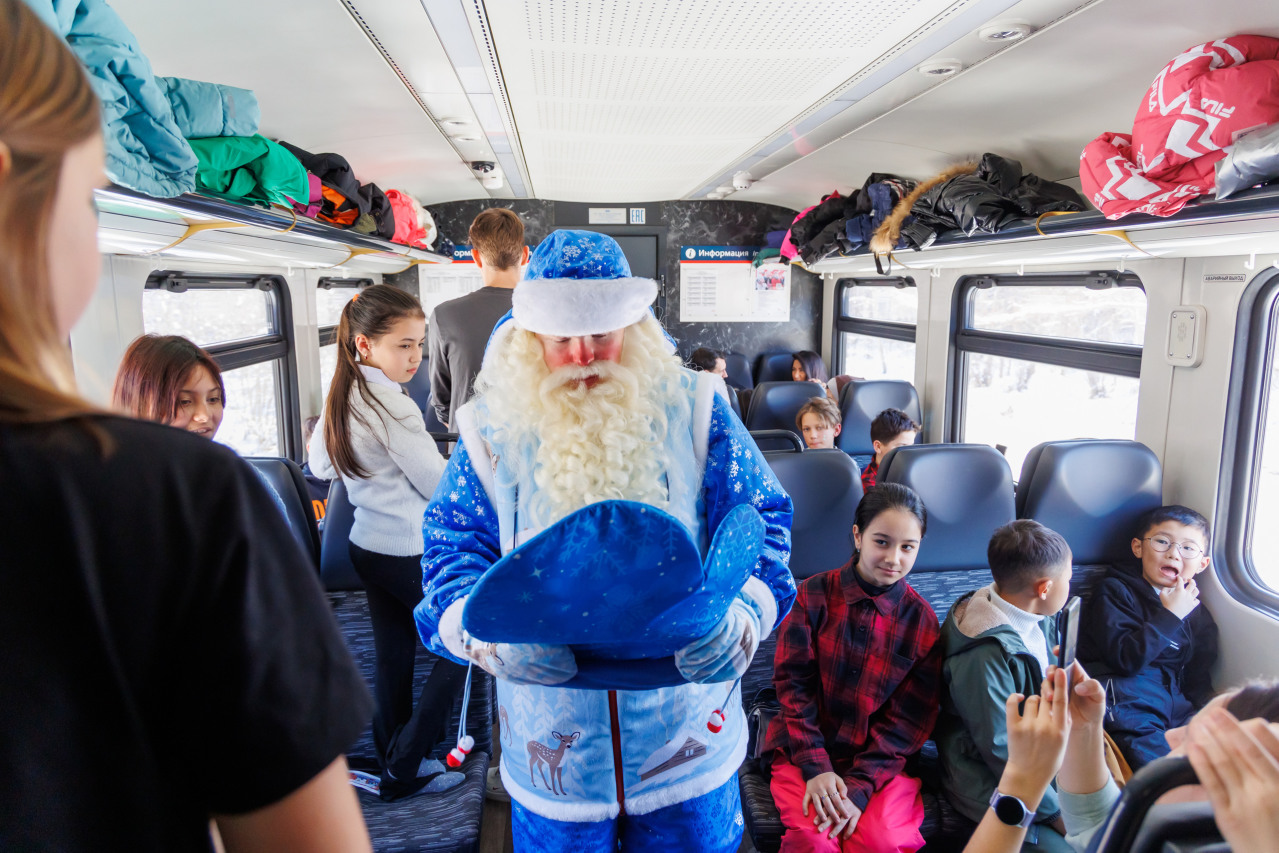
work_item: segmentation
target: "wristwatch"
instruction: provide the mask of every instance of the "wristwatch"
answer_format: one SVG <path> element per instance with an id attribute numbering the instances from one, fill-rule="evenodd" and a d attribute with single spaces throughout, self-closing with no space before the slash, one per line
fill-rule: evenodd
<path id="1" fill-rule="evenodd" d="M 1003 794 L 996 789 L 990 798 L 989 805 L 994 811 L 997 818 L 1006 825 L 1014 827 L 1025 828 L 1029 827 L 1035 818 L 1035 812 L 1027 808 L 1024 802 L 1017 797 Z"/>

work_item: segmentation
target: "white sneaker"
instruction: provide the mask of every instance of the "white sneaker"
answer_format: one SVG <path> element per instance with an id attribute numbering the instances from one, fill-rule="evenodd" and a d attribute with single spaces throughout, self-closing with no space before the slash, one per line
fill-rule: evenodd
<path id="1" fill-rule="evenodd" d="M 493 766 L 488 769 L 486 779 L 486 797 L 492 800 L 502 802 L 510 802 L 511 798 L 504 785 L 500 773 L 500 766 Z"/>

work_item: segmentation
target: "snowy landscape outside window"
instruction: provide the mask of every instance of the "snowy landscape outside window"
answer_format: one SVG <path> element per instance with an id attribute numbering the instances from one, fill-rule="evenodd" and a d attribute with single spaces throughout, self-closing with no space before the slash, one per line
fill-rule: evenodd
<path id="1" fill-rule="evenodd" d="M 282 300 L 287 298 L 282 281 L 266 287 L 255 276 L 193 277 L 188 281 L 176 273 L 153 275 L 143 293 L 143 323 L 146 333 L 182 335 L 210 352 L 222 368 L 227 401 L 223 422 L 215 439 L 245 456 L 285 456 L 286 413 L 293 406 L 287 391 L 291 369 Z"/>
<path id="2" fill-rule="evenodd" d="M 1042 282 L 1015 276 L 970 279 L 960 283 L 960 326 L 956 333 L 956 427 L 953 440 L 1003 447 L 1015 479 L 1029 450 L 1043 441 L 1082 438 L 1132 439 L 1135 435 L 1141 348 L 1145 333 L 1146 297 L 1135 278 L 1080 277 L 1074 281 L 1059 276 Z"/>
<path id="3" fill-rule="evenodd" d="M 839 308 L 836 324 L 838 344 L 835 372 L 852 376 L 858 379 L 887 379 L 915 382 L 915 327 L 918 311 L 918 292 L 909 279 L 860 280 L 847 279 L 836 285 Z"/>

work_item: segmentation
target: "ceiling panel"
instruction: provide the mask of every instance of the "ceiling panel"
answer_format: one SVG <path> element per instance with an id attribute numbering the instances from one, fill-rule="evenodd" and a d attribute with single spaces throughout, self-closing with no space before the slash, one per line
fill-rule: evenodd
<path id="1" fill-rule="evenodd" d="M 979 0 L 702 0 L 487 0 L 484 5 L 533 183 L 542 197 L 576 201 L 616 198 L 644 201 L 679 198 L 706 175 L 736 160 L 901 42 Z"/>
<path id="2" fill-rule="evenodd" d="M 1271 0 L 1108 0 L 1087 6 L 1019 44 L 912 99 L 897 102 L 891 85 L 860 104 L 860 119 L 842 139 L 772 173 L 746 191 L 733 194 L 732 199 L 775 203 L 798 209 L 813 203 L 825 192 L 859 186 L 871 171 L 888 171 L 923 179 L 958 161 L 991 151 L 1020 159 L 1027 170 L 1077 186 L 1079 155 L 1084 145 L 1105 131 L 1130 132 L 1137 106 L 1156 73 L 1177 54 L 1198 43 L 1245 31 L 1279 37 L 1279 18 Z"/>
<path id="3" fill-rule="evenodd" d="M 333 151 L 348 159 L 360 180 L 407 191 L 426 203 L 487 196 L 468 168 L 338 0 L 110 0 L 112 5 L 135 35 L 158 76 L 180 76 L 254 89 L 262 108 L 262 133 L 316 152 Z M 388 39 L 416 36 L 414 51 L 398 50 L 397 62 L 427 92 L 447 86 L 447 62 L 418 0 L 378 0 L 375 5 L 398 22 L 398 30 L 382 28 Z"/>

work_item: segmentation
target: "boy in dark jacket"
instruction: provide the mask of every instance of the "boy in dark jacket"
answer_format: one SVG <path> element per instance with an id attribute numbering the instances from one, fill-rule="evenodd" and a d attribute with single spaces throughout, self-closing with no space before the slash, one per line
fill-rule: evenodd
<path id="1" fill-rule="evenodd" d="M 987 550 L 994 583 L 964 596 L 952 607 L 942 627 L 944 650 L 942 708 L 935 734 L 941 760 L 943 793 L 958 811 L 973 821 L 980 821 L 990 804 L 1008 759 L 1006 704 L 1010 694 L 1038 695 L 1057 637 L 1054 616 L 1068 600 L 1072 570 L 1070 548 L 1060 535 L 1032 519 L 1013 521 L 994 532 Z M 1041 799 L 1021 851 L 1070 853 L 1055 788 L 1050 787 Z"/>
<path id="2" fill-rule="evenodd" d="M 1131 546 L 1138 565 L 1111 569 L 1085 605 L 1081 626 L 1079 656 L 1091 675 L 1109 686 L 1107 729 L 1134 770 L 1169 752 L 1165 731 L 1187 724 L 1191 716 L 1213 697 L 1209 671 L 1218 651 L 1218 630 L 1210 613 L 1200 605 L 1195 576 L 1208 567 L 1209 524 L 1201 514 L 1178 504 L 1154 509 L 1143 517 Z"/>

